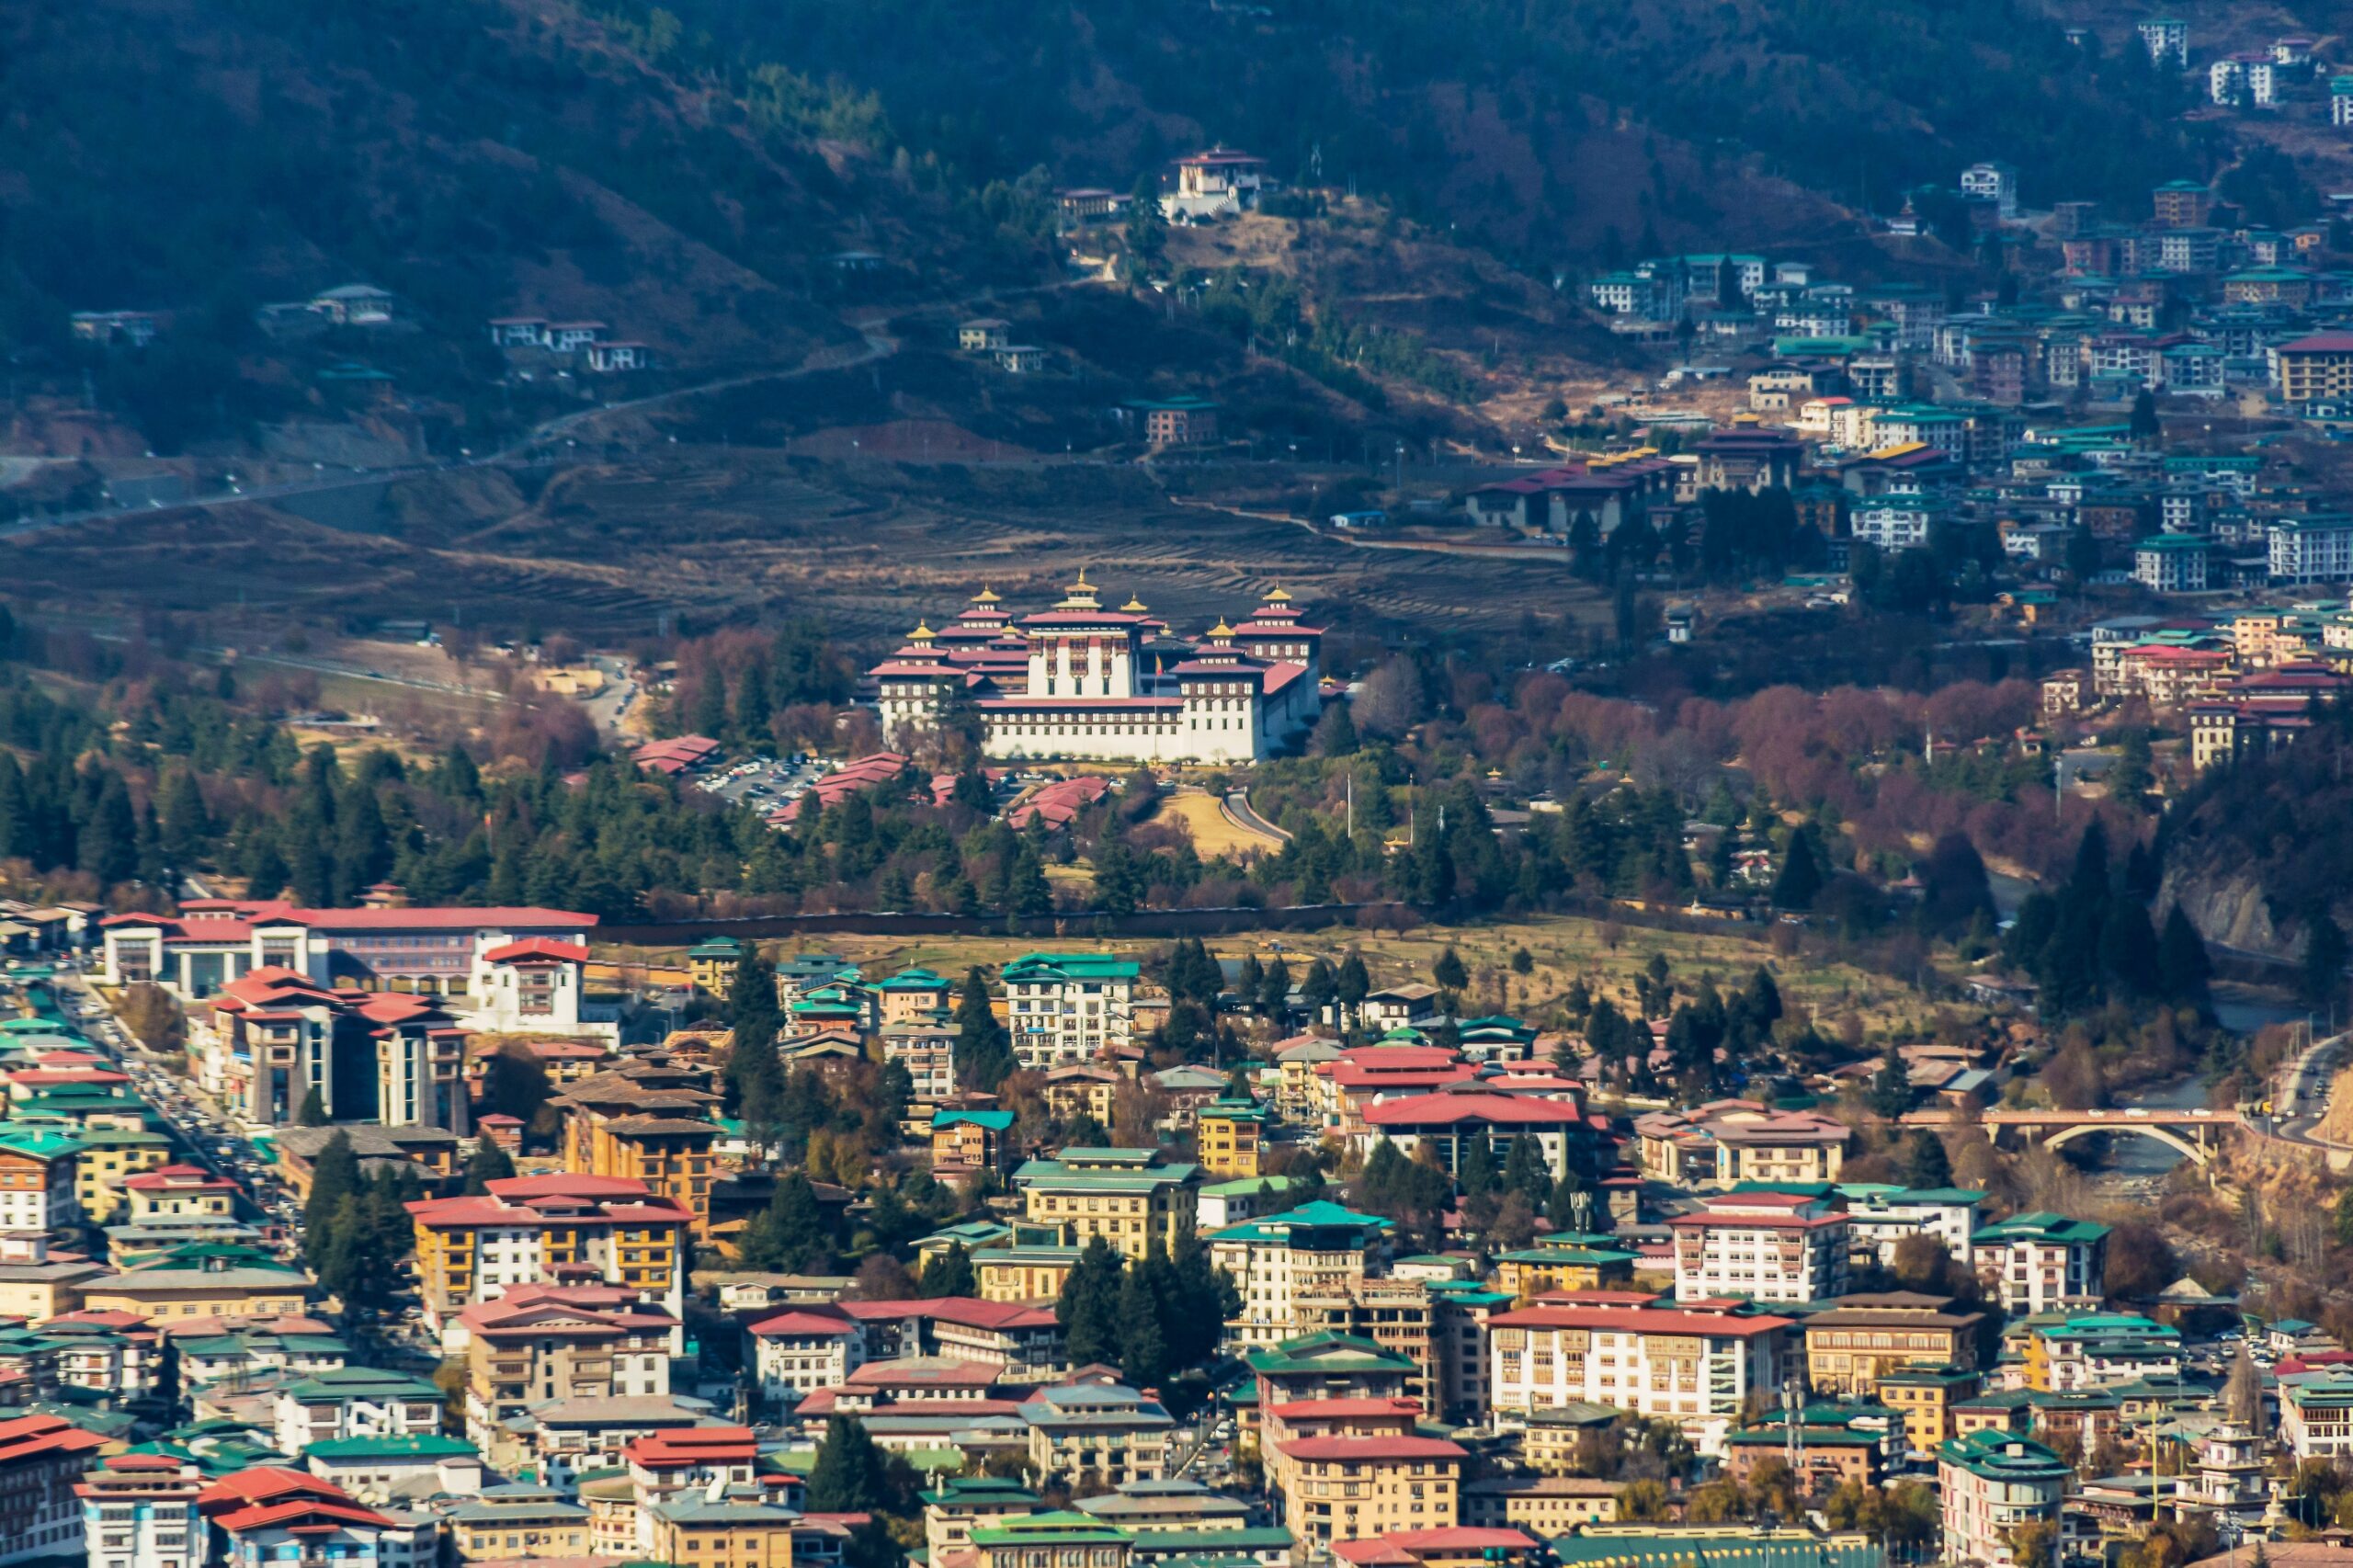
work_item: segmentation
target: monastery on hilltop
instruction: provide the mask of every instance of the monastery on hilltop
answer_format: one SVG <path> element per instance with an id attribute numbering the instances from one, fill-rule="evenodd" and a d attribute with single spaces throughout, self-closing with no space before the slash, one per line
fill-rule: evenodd
<path id="1" fill-rule="evenodd" d="M 1179 637 L 1134 598 L 1116 610 L 1106 608 L 1084 573 L 1053 608 L 1017 619 L 985 586 L 962 613 L 938 631 L 919 624 L 905 645 L 872 671 L 886 735 L 933 727 L 948 702 L 969 703 L 983 722 L 984 755 L 996 758 L 1071 758 L 1179 763 L 1244 763 L 1272 755 L 1303 737 L 1318 718 L 1322 629 L 1302 624 L 1302 613 L 1279 587 L 1238 628 L 1221 621 L 1197 640 Z"/>

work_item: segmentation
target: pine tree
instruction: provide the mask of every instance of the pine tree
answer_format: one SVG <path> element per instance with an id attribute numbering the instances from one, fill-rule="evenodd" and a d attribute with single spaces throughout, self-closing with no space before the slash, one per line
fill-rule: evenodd
<path id="1" fill-rule="evenodd" d="M 1064 1330 L 1068 1362 L 1074 1368 L 1093 1364 L 1115 1364 L 1120 1361 L 1121 1340 L 1119 1304 L 1123 1260 L 1100 1235 L 1091 1238 L 1068 1274 L 1057 1301 L 1057 1315 Z"/>
<path id="2" fill-rule="evenodd" d="M 326 1111 L 319 1085 L 312 1085 L 306 1091 L 297 1114 L 297 1125 L 304 1127 L 323 1127 L 330 1124 L 330 1119 Z"/>
<path id="3" fill-rule="evenodd" d="M 136 816 L 129 791 L 120 777 L 109 771 L 101 786 L 95 810 L 80 834 L 78 862 L 81 869 L 94 876 L 102 886 L 109 887 L 131 879 L 137 869 L 138 854 Z"/>
<path id="4" fill-rule="evenodd" d="M 1370 994 L 1371 988 L 1369 972 L 1360 954 L 1351 949 L 1344 959 L 1336 976 L 1336 999 L 1352 1015 Z"/>
<path id="5" fill-rule="evenodd" d="M 512 1178 L 516 1174 L 514 1164 L 503 1146 L 484 1135 L 467 1163 L 463 1191 L 468 1195 L 483 1195 L 489 1191 L 489 1182 Z"/>
<path id="6" fill-rule="evenodd" d="M 972 1091 L 994 1094 L 1017 1065 L 1006 1031 L 995 1016 L 983 971 L 977 965 L 969 970 L 955 1013 L 959 1032 L 952 1055 L 958 1086 Z"/>
<path id="7" fill-rule="evenodd" d="M 160 813 L 163 852 L 174 867 L 191 867 L 204 852 L 216 831 L 192 769 L 179 768 L 171 775 L 165 785 Z"/>
<path id="8" fill-rule="evenodd" d="M 2165 999 L 2174 1004 L 2205 1006 L 2211 971 L 2207 947 L 2177 902 L 2168 912 L 2159 939 L 2158 971 Z"/>
<path id="9" fill-rule="evenodd" d="M 1432 973 L 1435 983 L 1443 990 L 1459 993 L 1468 985 L 1467 971 L 1458 952 L 1449 944 L 1434 962 Z"/>
<path id="10" fill-rule="evenodd" d="M 821 1272 L 831 1264 L 831 1242 L 822 1210 L 808 1177 L 797 1169 L 779 1177 L 770 1203 L 746 1227 L 739 1249 L 741 1262 L 746 1268 L 791 1272 Z"/>
<path id="11" fill-rule="evenodd" d="M 2316 1008 L 2333 1007 L 2343 987 L 2348 944 L 2344 931 L 2325 908 L 2316 907 L 2307 915 L 2305 946 L 2300 968 L 2301 994 L 2308 1005 Z"/>
<path id="12" fill-rule="evenodd" d="M 331 1136 L 313 1163 L 312 1184 L 304 1211 L 306 1257 L 316 1268 L 319 1251 L 324 1248 L 328 1223 L 339 1202 L 347 1197 L 356 1199 L 361 1186 L 361 1169 L 347 1133 L 338 1131 Z"/>
<path id="13" fill-rule="evenodd" d="M 1167 1345 L 1161 1327 L 1159 1301 L 1143 1268 L 1131 1267 L 1125 1273 L 1116 1302 L 1121 1371 L 1129 1383 L 1138 1387 L 1159 1384 L 1168 1369 Z"/>
<path id="14" fill-rule="evenodd" d="M 979 1293 L 975 1273 L 968 1253 L 961 1244 L 951 1243 L 944 1252 L 935 1254 L 925 1263 L 919 1284 L 920 1292 L 925 1298 L 973 1297 Z"/>
<path id="15" fill-rule="evenodd" d="M 1336 974 L 1328 960 L 1320 957 L 1314 960 L 1301 985 L 1301 994 L 1312 1016 L 1320 1017 L 1335 1000 L 1337 993 Z"/>
<path id="16" fill-rule="evenodd" d="M 1020 918 L 1037 918 L 1051 914 L 1055 908 L 1051 889 L 1045 878 L 1042 861 L 1035 850 L 1025 846 L 1015 863 L 1008 883 L 1006 901 L 1008 914 Z"/>
<path id="17" fill-rule="evenodd" d="M 1949 1156 L 1941 1139 L 1930 1129 L 1921 1128 L 1915 1131 L 1908 1145 L 1905 1176 L 1907 1186 L 1915 1190 L 1941 1189 L 1950 1187 L 1952 1176 Z"/>
<path id="18" fill-rule="evenodd" d="M 1485 1129 L 1482 1128 L 1461 1144 L 1457 1176 L 1465 1199 L 1485 1196 L 1495 1188 L 1495 1176 L 1492 1146 Z"/>
<path id="19" fill-rule="evenodd" d="M 875 1513 L 886 1510 L 892 1505 L 887 1460 L 860 1421 L 852 1416 L 835 1415 L 828 1418 L 825 1435 L 805 1484 L 805 1504 L 810 1513 Z"/>
<path id="20" fill-rule="evenodd" d="M 1523 1135 L 1511 1138 L 1501 1181 L 1505 1189 L 1526 1195 L 1532 1204 L 1542 1204 L 1550 1195 L 1554 1180 L 1544 1164 L 1540 1140 L 1533 1136 Z"/>
<path id="21" fill-rule="evenodd" d="M 1812 823 L 1802 824 L 1792 833 L 1771 892 L 1771 902 L 1776 907 L 1794 911 L 1811 910 L 1826 880 L 1816 832 Z"/>

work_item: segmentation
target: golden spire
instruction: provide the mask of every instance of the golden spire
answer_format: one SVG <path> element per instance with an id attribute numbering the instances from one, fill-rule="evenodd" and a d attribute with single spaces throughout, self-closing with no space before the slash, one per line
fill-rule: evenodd
<path id="1" fill-rule="evenodd" d="M 1211 639 L 1229 638 L 1234 635 L 1233 630 L 1222 619 L 1206 635 Z"/>
<path id="2" fill-rule="evenodd" d="M 1133 614 L 1142 614 L 1147 612 L 1148 607 L 1138 598 L 1131 596 L 1131 599 L 1120 608 L 1121 613 Z"/>
<path id="3" fill-rule="evenodd" d="M 926 623 L 920 621 L 917 627 L 910 635 L 911 642 L 917 643 L 926 643 L 933 641 L 936 635 Z"/>
<path id="4" fill-rule="evenodd" d="M 1290 602 L 1291 597 L 1279 585 L 1267 595 L 1266 602 L 1269 604 L 1282 604 Z"/>
<path id="5" fill-rule="evenodd" d="M 983 587 L 973 598 L 972 602 L 977 605 L 992 605 L 999 602 L 999 597 L 991 587 L 984 584 Z"/>

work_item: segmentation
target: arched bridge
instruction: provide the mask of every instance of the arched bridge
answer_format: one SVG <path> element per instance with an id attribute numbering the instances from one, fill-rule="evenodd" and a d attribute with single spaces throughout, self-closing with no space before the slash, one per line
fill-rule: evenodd
<path id="1" fill-rule="evenodd" d="M 1998 1146 L 2006 1133 L 2022 1143 L 2046 1142 L 2052 1147 L 2094 1133 L 2137 1134 L 2174 1149 L 2201 1167 L 2208 1165 L 2221 1147 L 2226 1131 L 2242 1124 L 2238 1113 L 2224 1110 L 2131 1108 L 2082 1110 L 1996 1108 L 1981 1113 L 1980 1123 Z M 1902 1118 L 1905 1125 L 1938 1127 L 1954 1125 L 1960 1119 L 1946 1111 L 1914 1111 Z"/>

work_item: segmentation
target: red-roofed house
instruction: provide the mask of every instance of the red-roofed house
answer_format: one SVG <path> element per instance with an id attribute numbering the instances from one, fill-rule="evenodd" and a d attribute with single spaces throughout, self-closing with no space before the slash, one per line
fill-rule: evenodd
<path id="1" fill-rule="evenodd" d="M 1392 1532 L 1453 1528 L 1459 1524 L 1459 1488 L 1467 1450 L 1446 1438 L 1385 1436 L 1304 1437 L 1282 1445 L 1279 1451 L 1287 1480 L 1279 1494 L 1286 1527 L 1310 1553 L 1329 1553 L 1339 1543 Z"/>
<path id="2" fill-rule="evenodd" d="M 838 1386 L 865 1363 L 866 1339 L 864 1327 L 858 1320 L 828 1308 L 813 1307 L 791 1310 L 759 1321 L 749 1329 L 755 1343 L 755 1369 L 770 1409 L 785 1411 L 818 1390 Z"/>
<path id="3" fill-rule="evenodd" d="M 660 1306 L 673 1324 L 667 1335 L 673 1355 L 682 1346 L 683 1281 L 678 1265 L 693 1212 L 671 1198 L 653 1194 L 644 1183 L 624 1178 L 563 1172 L 493 1180 L 486 1194 L 409 1202 L 417 1241 L 417 1272 L 426 1324 L 441 1335 L 445 1351 L 465 1349 L 472 1335 L 466 1309 L 500 1300 L 517 1287 L 617 1285 L 637 1301 Z"/>
<path id="4" fill-rule="evenodd" d="M 1340 1540 L 1334 1545 L 1335 1558 L 1360 1568 L 1472 1568 L 1488 1563 L 1523 1564 L 1539 1552 L 1539 1541 L 1518 1528 L 1461 1527 L 1406 1530 L 1362 1540 Z"/>
<path id="5" fill-rule="evenodd" d="M 238 1188 L 234 1182 L 212 1176 L 201 1167 L 186 1164 L 176 1164 L 127 1177 L 121 1184 L 127 1197 L 130 1221 L 136 1224 L 158 1218 L 226 1217 L 233 1214 Z"/>
<path id="6" fill-rule="evenodd" d="M 334 1562 L 353 1568 L 375 1568 L 404 1561 L 414 1536 L 382 1515 L 356 1502 L 338 1486 L 301 1471 L 274 1467 L 263 1467 L 237 1473 L 214 1483 L 197 1495 L 197 1507 L 224 1540 L 224 1549 L 216 1560 L 227 1568 L 277 1568 L 280 1562 Z"/>
<path id="7" fill-rule="evenodd" d="M 1664 1308 L 1630 1301 L 1571 1305 L 1540 1305 L 1496 1314 L 1488 1320 L 1493 1414 L 1500 1425 L 1521 1425 L 1532 1412 L 1584 1403 L 1611 1405 L 1650 1417 L 1676 1421 L 1702 1451 L 1714 1452 L 1726 1428 L 1740 1420 L 1748 1392 L 1778 1390 L 1789 1354 L 1792 1319 L 1741 1312 L 1730 1306 Z"/>
<path id="8" fill-rule="evenodd" d="M 1677 1301 L 1686 1302 L 1731 1297 L 1794 1303 L 1829 1300 L 1845 1292 L 1851 1226 L 1843 1199 L 1835 1196 L 1811 1197 L 1797 1192 L 1733 1192 L 1703 1196 L 1699 1210 L 1669 1220 L 1675 1237 Z"/>
<path id="9" fill-rule="evenodd" d="M 80 1499 L 89 1568 L 177 1568 L 199 1560 L 190 1544 L 203 1540 L 204 1525 L 196 1504 L 204 1481 L 197 1464 L 164 1454 L 123 1454 L 112 1455 L 74 1489 Z"/>
<path id="10" fill-rule="evenodd" d="M 31 1415 L 0 1422 L 0 1563 L 81 1556 L 85 1550 L 83 1510 L 75 1487 L 105 1445 L 105 1439 L 51 1415 Z"/>
<path id="11" fill-rule="evenodd" d="M 1557 1180 L 1572 1170 L 1590 1174 L 1601 1130 L 1575 1095 L 1550 1097 L 1491 1093 L 1473 1080 L 1439 1092 L 1375 1101 L 1362 1111 L 1364 1129 L 1354 1141 L 1368 1158 L 1376 1142 L 1385 1139 L 1411 1158 L 1424 1143 L 1431 1144 L 1439 1168 L 1456 1173 L 1465 1146 L 1483 1133 L 1499 1164 L 1514 1142 L 1525 1138 L 1534 1141 L 1545 1169 Z"/>
<path id="12" fill-rule="evenodd" d="M 670 1392 L 669 1355 L 679 1324 L 670 1312 L 616 1285 L 575 1287 L 529 1285 L 510 1288 L 500 1299 L 470 1306 L 460 1314 L 467 1335 L 466 1435 L 491 1466 L 509 1472 L 533 1454 L 531 1435 L 508 1425 L 533 1406 L 554 1399 L 607 1401 L 665 1397 Z"/>

